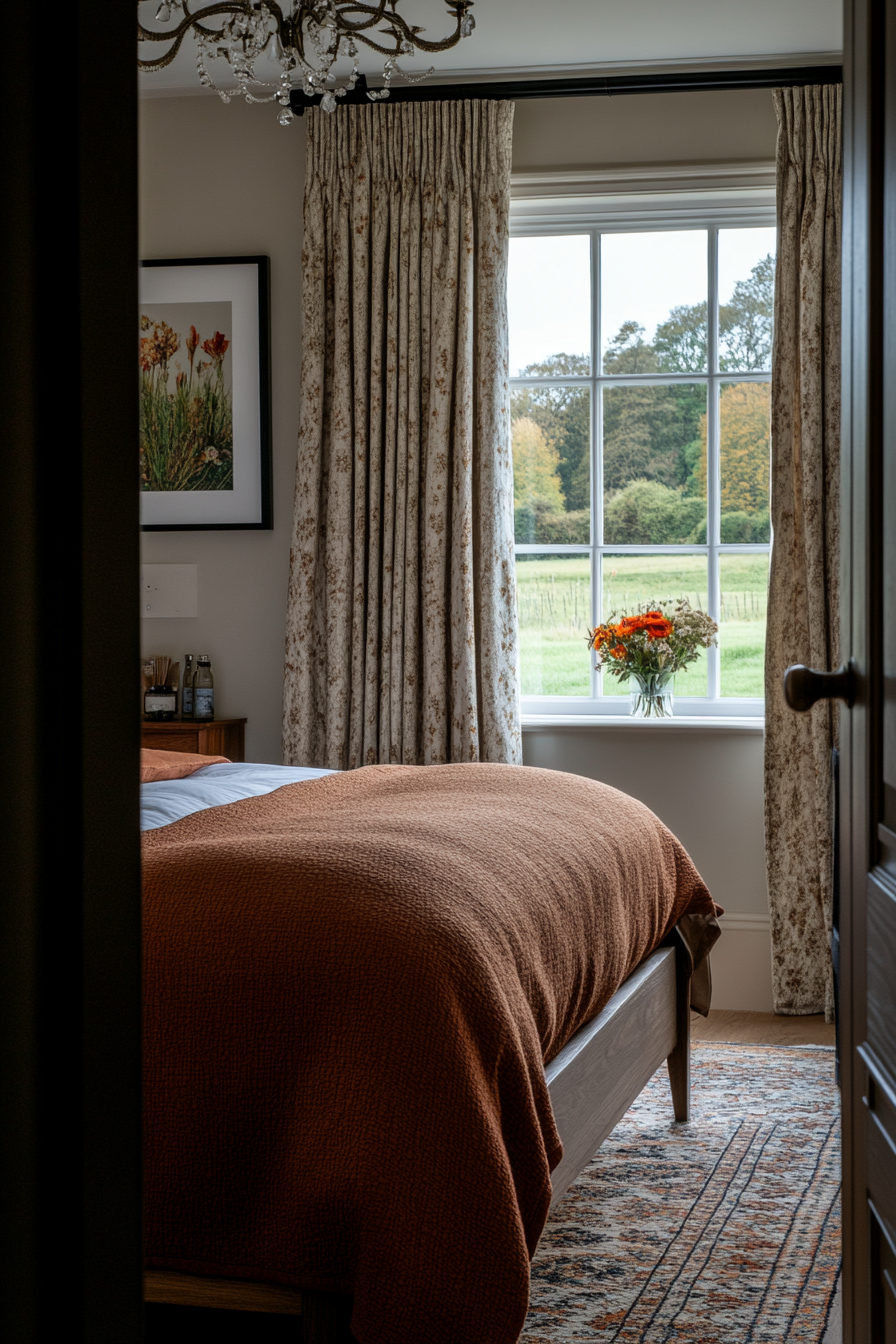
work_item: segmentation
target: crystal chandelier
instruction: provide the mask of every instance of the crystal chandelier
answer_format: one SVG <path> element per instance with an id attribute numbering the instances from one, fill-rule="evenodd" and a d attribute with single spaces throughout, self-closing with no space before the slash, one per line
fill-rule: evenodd
<path id="1" fill-rule="evenodd" d="M 440 41 L 425 40 L 422 28 L 410 25 L 396 12 L 400 0 L 383 0 L 370 4 L 339 0 L 287 0 L 285 10 L 274 0 L 218 0 L 191 13 L 188 0 L 162 0 L 155 15 L 158 24 L 177 24 L 163 32 L 144 27 L 138 16 L 138 42 L 167 44 L 162 56 L 138 57 L 138 68 L 148 72 L 162 69 L 174 59 L 188 31 L 192 30 L 196 45 L 199 83 L 216 91 L 225 103 L 241 95 L 248 102 L 278 102 L 280 125 L 289 125 L 293 119 L 289 95 L 297 88 L 310 98 L 321 94 L 321 108 L 329 113 L 359 80 L 359 42 L 385 57 L 382 89 L 366 91 L 370 100 L 388 99 L 391 79 L 397 75 L 414 84 L 435 72 L 433 68 L 414 74 L 398 66 L 399 57 L 446 50 L 473 33 L 472 0 L 444 0 L 456 23 L 455 31 Z M 208 62 L 221 59 L 236 86 L 218 88 L 208 69 Z M 339 78 L 336 67 L 341 62 L 350 63 L 349 71 Z M 221 27 L 208 27 L 208 19 L 224 18 Z M 257 68 L 259 60 L 266 59 L 267 71 Z M 251 89 L 272 90 L 258 97 Z"/>

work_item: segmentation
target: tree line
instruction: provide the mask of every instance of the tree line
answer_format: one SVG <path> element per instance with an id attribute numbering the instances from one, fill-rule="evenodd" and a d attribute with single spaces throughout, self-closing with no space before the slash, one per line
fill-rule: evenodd
<path id="1" fill-rule="evenodd" d="M 603 465 L 605 500 L 605 541 L 611 544 L 703 543 L 706 536 L 707 414 L 705 385 L 686 384 L 605 387 L 603 407 Z M 517 542 L 569 544 L 589 541 L 590 493 L 590 392 L 586 386 L 515 387 L 512 394 L 516 535 Z M 732 382 L 721 387 L 722 542 L 758 543 L 768 541 L 769 385 Z M 634 321 L 625 322 L 606 347 L 603 367 L 606 374 L 707 372 L 707 305 L 701 304 L 675 307 L 650 342 L 644 341 L 644 328 Z M 774 260 L 769 254 L 754 267 L 748 280 L 737 282 L 730 303 L 720 307 L 720 370 L 735 373 L 769 369 L 771 356 Z M 524 369 L 524 375 L 563 378 L 590 373 L 587 356 L 560 353 Z"/>

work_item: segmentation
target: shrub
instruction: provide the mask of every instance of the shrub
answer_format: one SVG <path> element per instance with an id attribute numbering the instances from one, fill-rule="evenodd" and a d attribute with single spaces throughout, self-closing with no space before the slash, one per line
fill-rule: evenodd
<path id="1" fill-rule="evenodd" d="M 702 523 L 705 535 L 706 502 L 702 498 L 684 496 L 681 492 L 656 481 L 635 480 L 608 499 L 605 510 L 604 533 L 608 544 L 649 544 L 658 545 L 684 542 L 691 539 L 691 533 Z"/>
<path id="2" fill-rule="evenodd" d="M 590 513 L 588 509 L 566 512 L 557 512 L 547 501 L 537 499 L 517 505 L 514 512 L 515 542 L 522 544 L 588 544 L 590 540 Z"/>
<path id="3" fill-rule="evenodd" d="M 720 520 L 720 539 L 723 544 L 761 544 L 768 543 L 770 539 L 770 522 L 768 508 L 755 513 L 740 510 L 722 514 Z M 694 544 L 706 544 L 706 522 L 704 517 L 687 539 Z"/>

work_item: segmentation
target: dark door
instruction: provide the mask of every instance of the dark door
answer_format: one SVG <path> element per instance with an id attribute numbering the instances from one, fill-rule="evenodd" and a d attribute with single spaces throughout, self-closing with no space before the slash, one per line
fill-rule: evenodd
<path id="1" fill-rule="evenodd" d="M 843 421 L 842 650 L 855 664 L 856 701 L 852 710 L 841 714 L 841 877 L 844 1292 L 844 1344 L 896 1344 L 896 0 L 847 0 L 845 7 L 844 394 Z"/>

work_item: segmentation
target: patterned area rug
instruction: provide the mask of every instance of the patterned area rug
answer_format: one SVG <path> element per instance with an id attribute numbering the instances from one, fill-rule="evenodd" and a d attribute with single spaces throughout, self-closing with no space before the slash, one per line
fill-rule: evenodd
<path id="1" fill-rule="evenodd" d="M 666 1068 L 658 1072 L 548 1221 L 532 1267 L 531 1306 L 520 1344 L 559 1344 L 563 1341 L 587 1341 L 591 1344 L 784 1344 L 821 1344 L 833 1302 L 840 1263 L 839 1180 L 839 1095 L 833 1080 L 832 1047 L 781 1047 L 695 1042 L 692 1057 L 692 1121 L 674 1124 Z"/>

